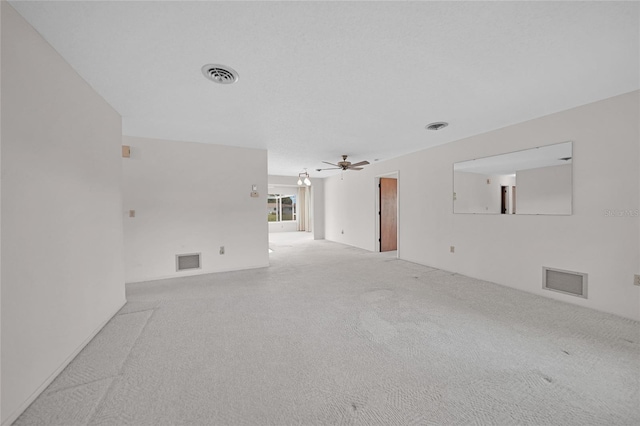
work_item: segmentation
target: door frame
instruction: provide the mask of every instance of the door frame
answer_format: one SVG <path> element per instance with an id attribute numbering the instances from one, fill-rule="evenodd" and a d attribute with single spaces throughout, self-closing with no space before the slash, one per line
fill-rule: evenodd
<path id="1" fill-rule="evenodd" d="M 396 215 L 397 237 L 397 243 L 396 258 L 400 258 L 401 243 L 400 230 L 400 223 L 401 219 L 400 212 L 400 199 L 401 195 L 400 174 L 400 170 L 394 171 L 374 176 L 374 206 L 374 224 L 375 228 L 374 235 L 374 242 L 375 252 L 381 252 L 380 241 L 380 217 L 379 213 L 380 209 L 380 194 L 379 190 L 380 178 L 395 178 L 397 181 L 397 206 Z"/>

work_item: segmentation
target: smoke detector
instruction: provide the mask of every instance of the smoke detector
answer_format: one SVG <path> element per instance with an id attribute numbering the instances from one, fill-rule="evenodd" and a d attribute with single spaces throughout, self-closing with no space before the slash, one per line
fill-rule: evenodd
<path id="1" fill-rule="evenodd" d="M 440 130 L 448 126 L 448 123 L 446 122 L 435 122 L 427 125 L 424 127 L 428 130 L 432 130 L 435 131 Z"/>
<path id="2" fill-rule="evenodd" d="M 211 64 L 207 64 L 202 67 L 202 72 L 205 77 L 217 83 L 222 84 L 231 84 L 237 81 L 239 77 L 237 72 L 231 68 L 223 65 Z"/>

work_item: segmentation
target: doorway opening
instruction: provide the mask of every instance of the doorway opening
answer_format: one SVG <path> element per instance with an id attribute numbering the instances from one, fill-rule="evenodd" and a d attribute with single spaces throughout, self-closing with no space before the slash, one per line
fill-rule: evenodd
<path id="1" fill-rule="evenodd" d="M 501 186 L 501 214 L 516 214 L 516 186 L 510 186 Z"/>

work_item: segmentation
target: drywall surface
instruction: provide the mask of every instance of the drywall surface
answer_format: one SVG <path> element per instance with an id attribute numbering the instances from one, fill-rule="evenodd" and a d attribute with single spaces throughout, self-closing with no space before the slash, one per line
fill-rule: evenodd
<path id="1" fill-rule="evenodd" d="M 572 167 L 570 163 L 566 165 L 545 167 L 518 171 L 516 179 L 517 185 L 517 205 L 519 214 L 570 214 L 572 203 L 571 197 Z"/>
<path id="2" fill-rule="evenodd" d="M 2 298 L 1 315 L 2 337 L 2 423 L 10 423 L 88 340 L 125 302 L 123 263 L 123 247 L 121 189 L 121 118 L 58 54 L 10 5 L 3 1 L 2 6 L 2 117 L 2 211 L 1 215 L 2 239 Z"/>
<path id="3" fill-rule="evenodd" d="M 285 195 L 298 195 L 299 188 L 300 187 L 291 185 L 287 186 L 283 185 L 273 185 L 269 184 L 268 187 L 268 193 L 270 194 Z"/>
<path id="4" fill-rule="evenodd" d="M 1 163 L 2 141 L 2 135 L 0 130 L 0 225 L 1 223 L 1 213 L 2 209 L 1 207 L 2 203 L 1 190 L 2 174 Z M 2 370 L 0 364 L 0 425 L 2 422 L 3 417 L 2 414 L 2 385 L 1 387 L 2 379 Z M 2 45 L 2 12 L 3 6 L 0 4 L 0 46 Z M 2 340 L 1 313 L 0 316 L 0 355 L 2 351 Z M 1 272 L 0 275 L 0 308 L 2 305 L 2 287 Z M 0 55 L 0 82 L 2 73 L 1 71 L 2 65 L 1 53 Z M 1 265 L 2 261 L 1 250 L 1 243 L 0 246 L 0 272 L 2 268 Z M 0 129 L 1 127 L 1 110 L 1 101 L 0 104 Z M 0 242 L 1 240 L 1 225 L 0 227 Z M 0 99 L 2 97 L 0 88 Z M 4 3 L 4 0 L 0 0 L 1 3 Z"/>
<path id="5" fill-rule="evenodd" d="M 123 144 L 131 146 L 131 158 L 123 158 L 124 194 L 125 278 L 128 283 L 163 278 L 262 267 L 268 266 L 268 228 L 266 215 L 267 195 L 267 153 L 263 150 L 237 148 L 218 145 L 150 139 L 124 136 Z M 176 272 L 176 254 L 201 253 L 201 269 Z M 253 185 L 257 185 L 258 197 L 250 197 Z M 135 211 L 135 217 L 129 217 L 129 210 Z M 220 254 L 220 246 L 224 246 L 224 254 Z"/>
<path id="6" fill-rule="evenodd" d="M 269 225 L 269 233 L 280 232 L 298 232 L 298 226 L 297 221 L 285 221 L 283 222 L 269 222 L 268 227 Z"/>
<path id="7" fill-rule="evenodd" d="M 320 240 L 325 238 L 325 206 L 324 202 L 325 198 L 324 185 L 324 179 L 316 179 L 312 180 L 311 195 L 311 206 L 312 222 L 313 236 L 315 240 Z"/>
<path id="8" fill-rule="evenodd" d="M 324 222 L 324 179 L 311 177 L 310 196 L 310 217 L 311 229 L 315 240 L 325 239 Z M 298 188 L 296 184 L 298 177 L 286 176 L 269 175 L 268 180 L 270 193 L 271 193 Z M 275 225 L 272 229 L 270 226 L 270 232 L 280 232 Z M 280 230 L 288 228 L 286 226 Z"/>
<path id="9" fill-rule="evenodd" d="M 400 198 L 399 215 L 399 255 L 403 259 L 494 282 L 544 296 L 640 320 L 640 287 L 633 285 L 633 275 L 638 272 L 640 219 L 637 214 L 639 206 L 639 95 L 636 91 L 390 160 L 375 163 L 358 172 L 350 172 L 325 179 L 326 239 L 375 251 L 375 176 L 398 169 Z M 568 216 L 546 215 L 473 215 L 452 213 L 452 163 L 560 142 L 573 140 L 573 214 Z M 589 299 L 584 299 L 542 290 L 542 266 L 588 273 Z M 450 253 L 450 246 L 455 246 L 455 253 Z"/>

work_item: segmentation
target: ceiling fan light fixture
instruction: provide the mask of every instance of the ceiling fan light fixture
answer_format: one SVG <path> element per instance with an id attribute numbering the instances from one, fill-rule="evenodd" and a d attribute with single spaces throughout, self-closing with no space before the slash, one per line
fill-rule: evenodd
<path id="1" fill-rule="evenodd" d="M 434 122 L 425 126 L 426 129 L 428 130 L 437 131 L 442 129 L 448 126 L 448 123 L 446 122 Z"/>

